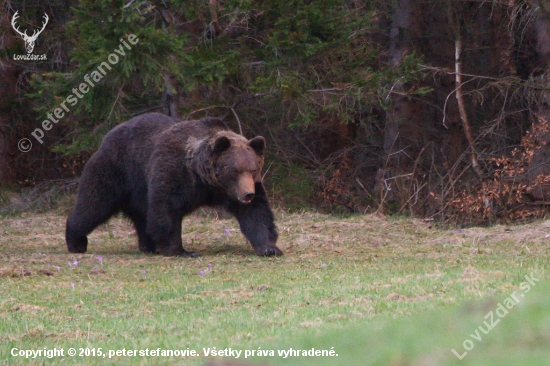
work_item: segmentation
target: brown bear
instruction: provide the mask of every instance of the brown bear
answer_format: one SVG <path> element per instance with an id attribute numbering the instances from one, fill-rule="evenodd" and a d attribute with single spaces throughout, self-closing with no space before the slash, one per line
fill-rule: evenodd
<path id="1" fill-rule="evenodd" d="M 278 236 L 266 193 L 261 180 L 265 142 L 261 135 L 250 140 L 230 131 L 220 119 L 210 118 L 193 121 L 182 121 L 157 113 L 149 113 L 134 118 L 119 125 L 107 134 L 98 150 L 87 163 L 81 176 L 76 204 L 67 221 L 66 230 L 66 243 L 71 253 L 84 253 L 87 249 L 87 235 L 120 210 L 133 221 L 137 233 L 140 250 L 147 253 L 159 253 L 166 256 L 199 256 L 194 252 L 183 249 L 181 234 L 183 217 L 202 206 L 221 206 L 237 218 L 242 232 L 252 245 L 258 255 L 265 256 L 283 255 L 281 250 L 275 246 Z"/>

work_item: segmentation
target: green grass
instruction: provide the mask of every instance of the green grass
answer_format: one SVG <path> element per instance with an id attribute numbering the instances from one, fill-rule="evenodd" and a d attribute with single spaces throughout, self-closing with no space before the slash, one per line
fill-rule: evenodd
<path id="1" fill-rule="evenodd" d="M 509 294 L 493 297 L 483 302 L 454 307 L 441 311 L 430 311 L 407 318 L 398 319 L 390 322 L 378 320 L 342 330 L 330 331 L 323 335 L 302 336 L 297 340 L 281 344 L 277 348 L 283 350 L 334 350 L 338 357 L 277 357 L 272 360 L 271 365 L 280 365 L 284 364 L 325 366 L 330 365 L 522 365 L 548 365 L 550 358 L 550 311 L 548 306 L 550 298 L 550 288 L 549 283 L 539 283 L 522 297 L 519 288 L 515 290 L 519 303 L 505 312 L 496 313 L 498 306 Z"/>
<path id="2" fill-rule="evenodd" d="M 520 226 L 445 230 L 432 228 L 421 220 L 403 218 L 385 219 L 372 216 L 355 216 L 343 219 L 312 213 L 292 214 L 277 212 L 281 248 L 286 256 L 268 259 L 256 257 L 240 233 L 236 223 L 208 212 L 184 219 L 184 248 L 202 253 L 201 259 L 151 257 L 138 252 L 132 226 L 124 219 L 114 219 L 91 234 L 88 254 L 76 255 L 67 253 L 63 238 L 65 214 L 26 214 L 3 218 L 0 226 L 0 364 L 111 364 L 204 365 L 210 359 L 205 357 L 66 357 L 26 359 L 10 356 L 11 349 L 77 348 L 102 348 L 102 352 L 126 349 L 194 349 L 201 353 L 204 348 L 231 349 L 243 350 L 303 348 L 336 349 L 339 358 L 259 358 L 260 362 L 272 364 L 428 365 L 455 364 L 459 362 L 450 349 L 462 350 L 462 342 L 484 321 L 483 316 L 519 286 L 525 275 L 534 272 L 541 278 L 540 284 L 525 296 L 527 305 L 520 304 L 493 330 L 459 363 L 491 365 L 502 356 L 514 354 L 516 364 L 550 356 L 549 324 L 550 296 L 547 285 L 549 221 Z M 521 329 L 517 340 L 513 329 Z M 76 261 L 79 265 L 70 267 L 67 263 Z"/>

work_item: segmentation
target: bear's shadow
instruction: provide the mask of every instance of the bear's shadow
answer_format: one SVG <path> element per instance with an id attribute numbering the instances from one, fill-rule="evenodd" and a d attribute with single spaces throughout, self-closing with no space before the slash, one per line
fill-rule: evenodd
<path id="1" fill-rule="evenodd" d="M 207 243 L 201 244 L 196 243 L 193 245 L 184 245 L 185 250 L 189 251 L 196 252 L 202 257 L 207 256 L 212 256 L 229 255 L 243 257 L 256 257 L 255 251 L 243 244 L 222 244 L 212 243 L 211 245 Z M 95 255 L 125 255 L 160 256 L 159 254 L 145 254 L 139 251 L 137 247 L 118 248 L 115 250 L 111 250 L 107 248 L 93 251 L 89 251 Z"/>
<path id="2" fill-rule="evenodd" d="M 185 250 L 189 251 L 193 251 L 198 253 L 202 256 L 209 256 L 230 255 L 244 257 L 253 256 L 257 256 L 250 246 L 246 246 L 243 244 L 227 244 L 209 243 L 199 244 L 195 243 L 194 245 L 184 245 Z"/>

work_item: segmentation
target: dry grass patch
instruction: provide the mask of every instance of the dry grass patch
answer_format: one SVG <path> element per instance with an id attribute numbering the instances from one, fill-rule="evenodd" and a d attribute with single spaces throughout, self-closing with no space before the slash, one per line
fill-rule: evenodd
<path id="1" fill-rule="evenodd" d="M 63 237 L 66 215 L 55 212 L 6 217 L 0 222 L 0 315 L 0 333 L 5 341 L 0 347 L 0 362 L 18 362 L 9 355 L 10 347 L 29 348 L 61 346 L 65 347 L 92 346 L 106 349 L 191 348 L 199 350 L 203 347 L 265 348 L 274 341 L 286 339 L 306 328 L 317 332 L 354 323 L 359 319 L 399 318 L 411 314 L 444 307 L 463 300 L 504 293 L 515 287 L 524 275 L 534 271 L 544 277 L 548 268 L 548 253 L 545 238 L 550 229 L 550 222 L 543 222 L 514 227 L 474 228 L 441 230 L 421 220 L 384 218 L 371 215 L 342 218 L 307 212 L 290 214 L 280 211 L 276 213 L 280 235 L 279 244 L 285 255 L 279 258 L 258 258 L 242 235 L 235 220 L 207 211 L 184 219 L 182 237 L 185 249 L 201 253 L 201 258 L 168 258 L 140 253 L 132 224 L 118 216 L 89 235 L 88 254 L 68 254 Z M 117 358 L 110 361 L 119 364 L 146 363 L 173 364 L 175 360 Z M 64 359 L 65 363 L 101 364 L 96 359 Z M 198 365 L 207 362 L 203 357 L 180 364 Z"/>

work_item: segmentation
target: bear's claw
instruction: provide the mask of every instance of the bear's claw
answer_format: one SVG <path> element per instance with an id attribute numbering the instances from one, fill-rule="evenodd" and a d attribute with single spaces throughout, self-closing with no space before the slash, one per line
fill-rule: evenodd
<path id="1" fill-rule="evenodd" d="M 279 248 L 275 247 L 268 247 L 263 250 L 258 251 L 258 254 L 261 256 L 265 256 L 269 257 L 274 256 L 282 256 L 283 254 L 281 250 Z"/>

